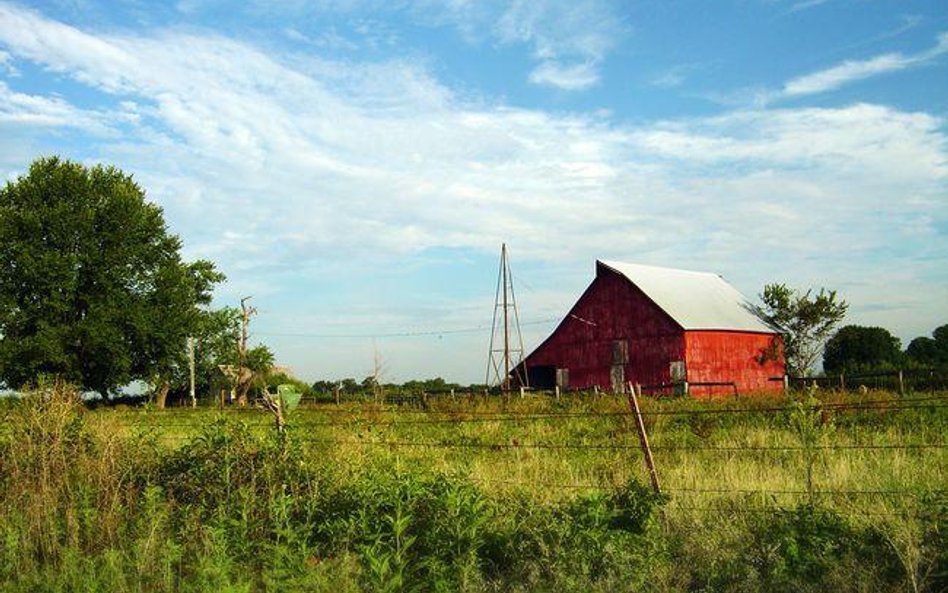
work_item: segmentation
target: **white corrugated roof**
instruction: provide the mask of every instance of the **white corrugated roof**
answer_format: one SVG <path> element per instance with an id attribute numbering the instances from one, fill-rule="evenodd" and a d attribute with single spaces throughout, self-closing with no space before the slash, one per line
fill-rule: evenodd
<path id="1" fill-rule="evenodd" d="M 686 330 L 729 330 L 774 333 L 774 329 L 752 312 L 750 301 L 717 274 L 649 266 L 620 262 L 599 260 L 600 263 L 624 276 L 642 291 Z"/>

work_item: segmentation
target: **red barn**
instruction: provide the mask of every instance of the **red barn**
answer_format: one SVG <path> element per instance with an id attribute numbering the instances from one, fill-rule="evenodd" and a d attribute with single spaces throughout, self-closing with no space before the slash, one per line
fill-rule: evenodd
<path id="1" fill-rule="evenodd" d="M 584 389 L 596 386 L 610 390 L 622 390 L 628 382 L 649 386 L 690 385 L 693 394 L 781 389 L 782 383 L 771 378 L 782 377 L 785 371 L 779 335 L 753 312 L 747 300 L 719 275 L 609 261 L 597 261 L 596 277 L 552 334 L 523 361 L 531 387 L 551 389 L 557 384 L 562 388 Z"/>

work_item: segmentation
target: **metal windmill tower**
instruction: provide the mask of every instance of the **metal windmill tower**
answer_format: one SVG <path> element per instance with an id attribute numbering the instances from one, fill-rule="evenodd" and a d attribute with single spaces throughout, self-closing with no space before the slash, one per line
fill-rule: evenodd
<path id="1" fill-rule="evenodd" d="M 489 386 L 499 385 L 502 391 L 508 391 L 511 387 L 511 370 L 517 374 L 516 378 L 520 386 L 528 386 L 528 381 L 520 366 L 524 353 L 523 342 L 506 245 L 503 242 L 496 293 L 489 352 L 489 357 L 485 382 Z"/>

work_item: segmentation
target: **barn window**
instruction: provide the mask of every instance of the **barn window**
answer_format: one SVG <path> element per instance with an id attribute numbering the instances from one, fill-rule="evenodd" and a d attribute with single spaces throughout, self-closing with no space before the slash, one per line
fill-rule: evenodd
<path id="1" fill-rule="evenodd" d="M 669 372 L 672 382 L 683 381 L 686 379 L 686 370 L 684 361 L 672 361 L 669 366 Z"/>
<path id="2" fill-rule="evenodd" d="M 627 364 L 629 360 L 628 351 L 628 345 L 627 340 L 614 340 L 612 343 L 612 365 L 622 365 Z"/>

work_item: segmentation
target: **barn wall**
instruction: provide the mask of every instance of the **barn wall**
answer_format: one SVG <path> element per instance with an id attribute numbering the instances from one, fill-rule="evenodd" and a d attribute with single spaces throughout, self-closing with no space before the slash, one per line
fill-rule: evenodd
<path id="1" fill-rule="evenodd" d="M 739 392 L 766 391 L 776 391 L 782 389 L 782 382 L 768 380 L 772 377 L 782 377 L 784 370 L 782 360 L 768 359 L 761 365 L 762 355 L 772 351 L 774 335 L 767 334 L 727 331 L 692 331 L 685 332 L 685 346 L 687 361 L 687 378 L 690 383 L 705 382 L 735 382 Z M 729 387 L 713 388 L 694 386 L 692 392 L 696 396 L 733 392 Z"/>
<path id="2" fill-rule="evenodd" d="M 569 369 L 569 387 L 576 389 L 592 388 L 595 384 L 604 389 L 610 389 L 613 363 L 613 341 L 627 340 L 628 362 L 623 365 L 624 380 L 647 385 L 666 383 L 670 381 L 669 361 L 684 360 L 684 344 L 683 331 L 671 318 L 625 278 L 606 268 L 598 267 L 597 276 L 552 335 L 526 359 L 526 367 L 552 367 Z"/>

